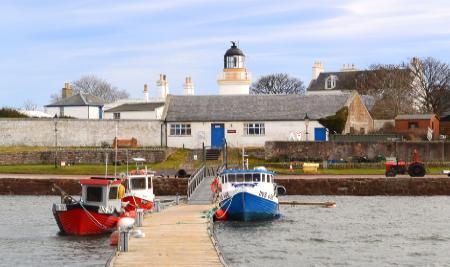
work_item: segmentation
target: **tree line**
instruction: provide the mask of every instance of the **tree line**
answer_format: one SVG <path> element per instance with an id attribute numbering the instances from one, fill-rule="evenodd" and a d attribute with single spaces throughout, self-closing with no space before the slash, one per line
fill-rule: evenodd
<path id="1" fill-rule="evenodd" d="M 343 80 L 337 81 L 343 85 L 350 85 L 356 89 L 360 94 L 372 96 L 376 102 L 371 112 L 374 118 L 381 118 L 390 119 L 399 114 L 428 113 L 434 113 L 440 116 L 450 111 L 450 69 L 449 64 L 431 57 L 419 59 L 415 58 L 410 61 L 392 65 L 380 64 L 374 64 L 369 67 L 368 70 L 356 72 L 355 75 L 342 75 Z M 263 76 L 253 83 L 250 89 L 252 94 L 303 94 L 305 91 L 305 87 L 302 81 L 285 73 L 278 73 Z M 352 79 L 347 81 L 344 79 Z"/>

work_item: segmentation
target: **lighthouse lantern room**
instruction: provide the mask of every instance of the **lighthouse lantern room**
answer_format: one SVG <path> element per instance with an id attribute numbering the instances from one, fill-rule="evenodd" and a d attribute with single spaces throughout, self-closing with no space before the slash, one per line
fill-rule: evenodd
<path id="1" fill-rule="evenodd" d="M 251 82 L 251 74 L 247 70 L 244 65 L 245 61 L 245 57 L 244 53 L 240 50 L 236 44 L 236 42 L 232 41 L 232 45 L 226 52 L 224 56 L 224 69 L 222 73 L 218 76 L 219 94 L 222 95 L 230 95 L 249 94 L 249 89 Z"/>

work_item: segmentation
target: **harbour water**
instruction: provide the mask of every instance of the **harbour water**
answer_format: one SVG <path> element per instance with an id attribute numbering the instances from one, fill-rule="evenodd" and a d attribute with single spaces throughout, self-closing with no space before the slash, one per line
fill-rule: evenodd
<path id="1" fill-rule="evenodd" d="M 61 201 L 58 196 L 0 196 L 0 203 L 2 203 L 0 221 L 0 266 L 104 266 L 110 256 L 115 249 L 109 245 L 109 235 L 105 235 L 93 237 L 84 237 L 62 236 L 58 235 L 59 230 L 55 222 L 51 209 L 52 203 Z"/>
<path id="2" fill-rule="evenodd" d="M 325 208 L 306 206 L 281 206 L 282 218 L 274 221 L 254 223 L 230 222 L 217 222 L 215 228 L 220 248 L 227 262 L 233 266 L 450 266 L 450 197 L 367 197 L 345 196 L 288 196 L 283 200 L 322 201 L 331 200 L 337 202 L 337 208 Z M 89 237 L 58 236 L 58 229 L 51 212 L 51 204 L 60 200 L 55 196 L 0 196 L 0 200 L 2 204 L 0 222 L 0 266 L 104 266 L 114 249 L 109 244 L 109 236 Z"/>
<path id="3" fill-rule="evenodd" d="M 268 222 L 249 223 L 237 222 L 224 222 L 216 223 L 215 229 L 220 248 L 226 261 L 232 266 L 400 266 L 450 266 L 450 197 L 368 197 L 346 196 L 288 196 L 282 200 L 321 201 L 333 200 L 337 203 L 337 208 L 326 208 L 306 206 L 281 206 L 283 218 Z"/>

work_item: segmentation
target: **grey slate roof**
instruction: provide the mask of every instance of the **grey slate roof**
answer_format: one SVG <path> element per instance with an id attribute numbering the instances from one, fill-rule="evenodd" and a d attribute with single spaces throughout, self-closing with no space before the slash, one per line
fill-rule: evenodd
<path id="1" fill-rule="evenodd" d="M 435 116 L 435 114 L 403 114 L 401 115 L 397 115 L 395 118 L 395 120 L 428 120 Z"/>
<path id="2" fill-rule="evenodd" d="M 132 111 L 153 111 L 157 108 L 164 106 L 165 102 L 152 102 L 150 103 L 133 103 L 123 104 L 112 108 L 107 110 L 104 111 L 106 112 L 113 112 Z"/>
<path id="3" fill-rule="evenodd" d="M 360 84 L 364 82 L 369 77 L 373 77 L 377 75 L 377 70 L 364 70 L 360 71 L 350 71 L 328 72 L 324 72 L 320 73 L 317 79 L 311 81 L 306 91 L 344 90 L 356 90 L 360 89 Z M 332 75 L 337 76 L 335 88 L 331 89 L 325 89 L 325 80 Z M 404 69 L 405 72 L 409 71 L 408 69 Z"/>
<path id="4" fill-rule="evenodd" d="M 216 121 L 274 121 L 278 120 L 283 121 L 303 120 L 306 112 L 311 119 L 317 119 L 332 115 L 346 104 L 352 94 L 340 94 L 338 95 L 233 95 L 189 96 L 169 96 L 165 114 L 166 121 L 171 122 Z"/>
<path id="5" fill-rule="evenodd" d="M 50 107 L 69 106 L 102 106 L 104 105 L 104 101 L 98 97 L 90 94 L 84 94 L 80 93 L 60 100 L 53 103 L 49 105 L 46 105 L 46 107 Z"/>

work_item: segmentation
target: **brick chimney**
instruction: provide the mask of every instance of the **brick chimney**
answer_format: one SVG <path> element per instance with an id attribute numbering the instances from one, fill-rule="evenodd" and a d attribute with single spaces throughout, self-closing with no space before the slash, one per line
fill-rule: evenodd
<path id="1" fill-rule="evenodd" d="M 194 95 L 194 85 L 192 81 L 192 78 L 189 76 L 188 75 L 185 79 L 185 82 L 183 86 L 184 88 L 184 94 L 187 95 Z"/>
<path id="2" fill-rule="evenodd" d="M 144 84 L 144 92 L 143 90 L 144 96 L 144 100 L 145 102 L 149 102 L 149 97 L 148 88 L 147 84 Z"/>
<path id="3" fill-rule="evenodd" d="M 324 72 L 324 68 L 322 63 L 319 61 L 315 61 L 312 68 L 312 80 L 316 80 L 318 77 L 320 73 Z"/>
<path id="4" fill-rule="evenodd" d="M 64 99 L 72 96 L 73 95 L 73 91 L 71 86 L 70 83 L 65 83 L 64 87 L 62 89 L 62 98 Z"/>
<path id="5" fill-rule="evenodd" d="M 165 100 L 165 99 L 169 93 L 169 86 L 166 75 L 164 74 L 160 74 L 160 78 L 157 82 L 157 98 L 159 98 L 163 100 Z"/>

